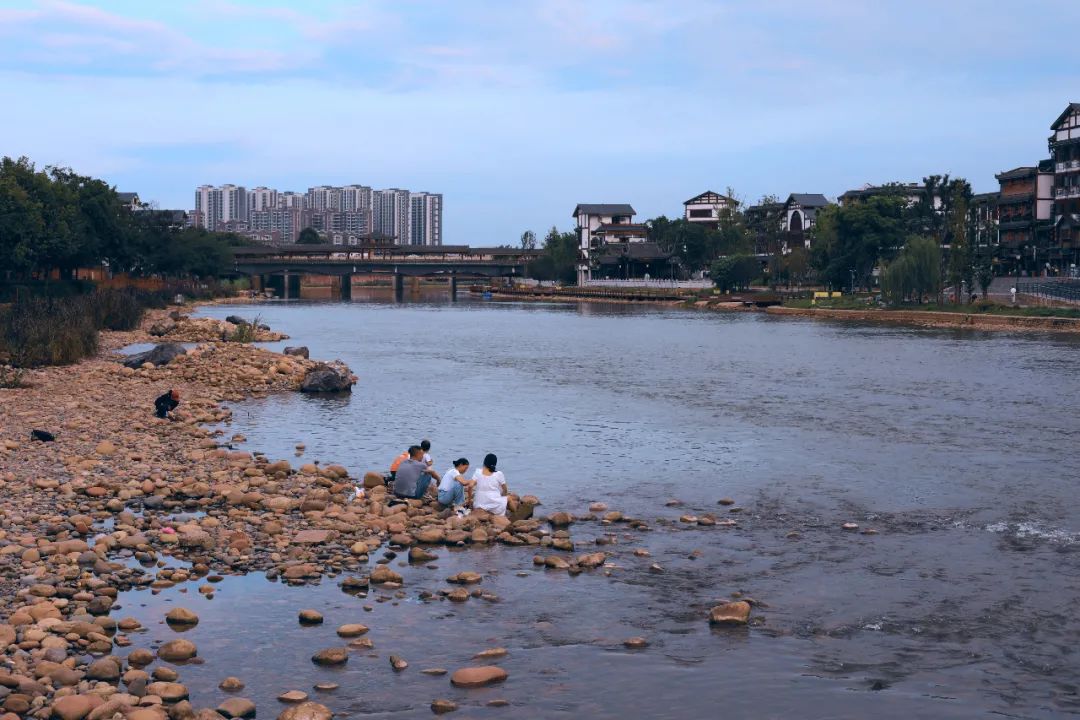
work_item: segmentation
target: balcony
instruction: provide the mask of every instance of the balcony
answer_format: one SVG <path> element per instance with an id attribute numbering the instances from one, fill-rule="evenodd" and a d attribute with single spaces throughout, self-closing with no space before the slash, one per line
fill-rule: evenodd
<path id="1" fill-rule="evenodd" d="M 1063 198 L 1080 197 L 1080 185 L 1075 186 L 1059 187 L 1054 189 L 1054 196 L 1057 198 Z"/>
<path id="2" fill-rule="evenodd" d="M 1067 161 L 1059 162 L 1055 164 L 1055 172 L 1060 173 L 1080 170 L 1080 160 L 1069 160 Z"/>

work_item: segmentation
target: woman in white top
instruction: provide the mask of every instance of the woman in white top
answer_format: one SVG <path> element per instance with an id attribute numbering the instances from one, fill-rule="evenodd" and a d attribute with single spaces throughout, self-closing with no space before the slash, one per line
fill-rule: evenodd
<path id="1" fill-rule="evenodd" d="M 443 473 L 442 478 L 438 486 L 438 500 L 441 505 L 454 507 L 463 506 L 466 502 L 466 492 L 474 483 L 463 476 L 468 471 L 469 461 L 465 458 L 459 458 L 448 470 Z"/>
<path id="2" fill-rule="evenodd" d="M 508 490 L 505 478 L 502 472 L 497 470 L 497 457 L 493 454 L 487 454 L 484 459 L 483 466 L 477 469 L 472 479 L 475 484 L 473 503 L 473 509 L 482 509 L 496 515 L 506 515 Z"/>

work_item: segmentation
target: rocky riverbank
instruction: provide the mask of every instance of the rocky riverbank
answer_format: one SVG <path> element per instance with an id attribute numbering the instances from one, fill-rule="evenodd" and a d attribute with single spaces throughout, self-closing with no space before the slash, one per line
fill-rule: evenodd
<path id="1" fill-rule="evenodd" d="M 525 495 L 512 519 L 478 512 L 462 518 L 425 502 L 391 503 L 379 475 L 332 464 L 293 463 L 234 448 L 243 439 L 213 428 L 231 418 L 225 402 L 298 390 L 313 371 L 330 367 L 297 354 L 278 354 L 246 343 L 222 341 L 237 329 L 168 312 L 152 312 L 139 331 L 102 334 L 102 354 L 77 365 L 28 371 L 23 388 L 0 390 L 0 646 L 0 718 L 174 720 L 249 717 L 255 704 L 234 696 L 215 708 L 198 709 L 182 682 L 183 664 L 201 661 L 195 644 L 178 637 L 155 648 L 141 646 L 141 624 L 129 617 L 112 617 L 119 594 L 137 588 L 161 589 L 183 584 L 210 598 L 221 577 L 258 571 L 285 584 L 302 585 L 334 577 L 346 593 L 379 592 L 386 601 L 408 597 L 407 578 L 390 566 L 394 558 L 423 565 L 434 559 L 430 546 L 486 546 L 494 544 L 532 548 L 533 562 L 559 572 L 581 573 L 604 567 L 609 555 L 602 548 L 580 553 L 570 533 L 572 524 L 591 521 L 619 527 L 624 532 L 649 530 L 648 524 L 596 504 L 582 518 L 555 511 L 542 520 L 531 516 L 540 500 Z M 158 365 L 148 361 L 127 368 L 115 350 L 130 343 L 201 338 L 213 338 Z M 482 588 L 483 574 L 463 571 L 449 578 L 446 589 L 419 592 L 421 602 L 498 602 L 498 597 Z M 320 665 L 343 664 L 351 651 L 370 648 L 363 625 L 342 626 L 312 661 Z M 282 688 L 281 717 L 293 720 L 331 717 L 331 711 L 295 689 Z M 485 665 L 452 674 L 456 688 L 503 681 L 507 673 Z M 170 388 L 179 389 L 183 401 L 174 422 L 152 416 L 153 398 Z M 750 605 L 738 601 L 701 620 L 720 624 L 747 623 Z M 199 622 L 195 612 L 178 607 L 161 619 L 179 627 Z M 681 522 L 707 527 L 734 525 L 711 515 L 687 516 Z M 46 443 L 30 439 L 33 430 L 45 430 L 56 438 Z M 433 712 L 451 711 L 453 702 L 436 699 Z M 357 475 L 367 489 L 363 499 L 356 499 Z M 154 337 L 148 331 L 170 324 L 172 328 Z M 404 669 L 392 656 L 389 673 Z M 301 622 L 318 622 L 310 612 Z"/>

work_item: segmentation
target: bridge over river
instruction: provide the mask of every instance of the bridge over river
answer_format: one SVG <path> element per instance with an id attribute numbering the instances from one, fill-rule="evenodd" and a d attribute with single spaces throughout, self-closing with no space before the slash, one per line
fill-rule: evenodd
<path id="1" fill-rule="evenodd" d="M 456 296 L 459 279 L 524 277 L 527 264 L 539 256 L 539 251 L 510 248 L 472 248 L 468 246 L 412 246 L 377 244 L 359 245 L 293 245 L 237 248 L 234 252 L 236 273 L 251 276 L 254 288 L 262 290 L 273 278 L 281 278 L 284 298 L 290 297 L 290 282 L 299 283 L 301 275 L 329 276 L 340 279 L 341 296 L 349 297 L 353 275 L 392 277 L 395 294 L 403 293 L 405 277 L 424 278 L 447 278 L 451 295 Z"/>

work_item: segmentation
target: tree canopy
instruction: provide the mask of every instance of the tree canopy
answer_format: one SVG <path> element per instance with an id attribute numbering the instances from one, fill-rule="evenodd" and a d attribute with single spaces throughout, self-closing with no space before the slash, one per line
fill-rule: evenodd
<path id="1" fill-rule="evenodd" d="M 105 265 L 112 271 L 146 275 L 155 273 L 207 277 L 228 273 L 232 265 L 231 248 L 244 242 L 236 235 L 176 226 L 171 212 L 148 210 L 131 211 L 120 199 L 115 189 L 102 180 L 79 175 L 67 168 L 49 167 L 39 170 L 29 159 L 4 157 L 0 161 L 0 268 L 17 277 L 27 277 L 36 273 L 45 275 L 57 269 L 63 276 L 78 268 Z"/>
<path id="2" fill-rule="evenodd" d="M 312 227 L 303 228 L 298 235 L 297 242 L 299 244 L 321 244 L 323 241 L 318 232 Z"/>

